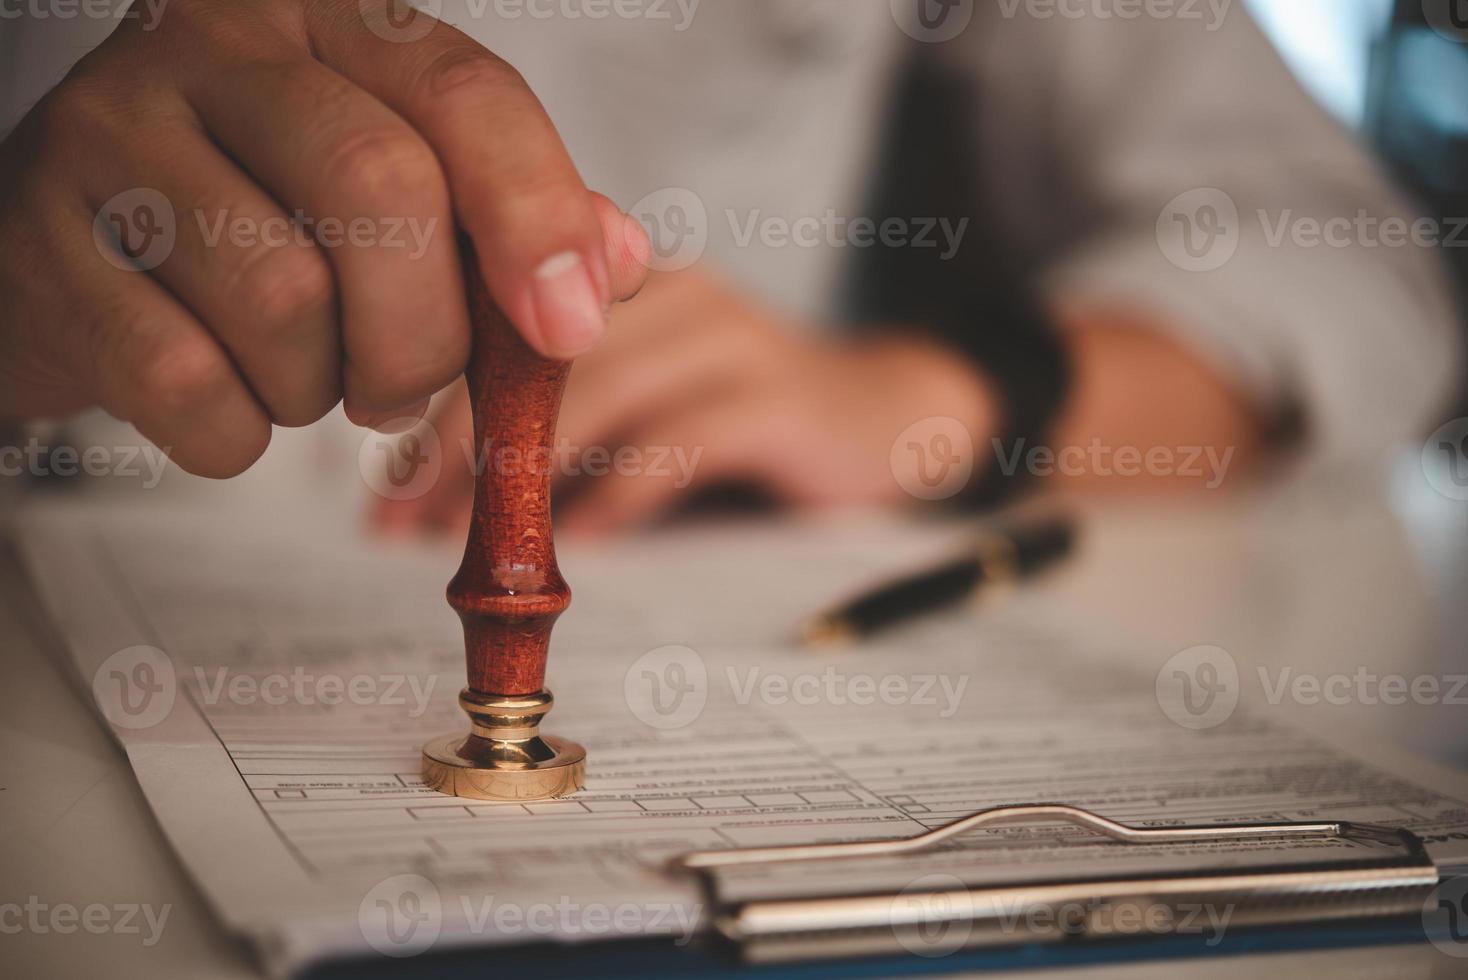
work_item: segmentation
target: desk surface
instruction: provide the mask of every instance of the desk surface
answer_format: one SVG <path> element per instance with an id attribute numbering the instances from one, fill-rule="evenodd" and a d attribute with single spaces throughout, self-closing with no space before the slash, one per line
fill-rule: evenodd
<path id="1" fill-rule="evenodd" d="M 1039 586 L 1091 615 L 1126 625 L 1179 648 L 1211 642 L 1231 651 L 1247 674 L 1258 665 L 1288 666 L 1295 672 L 1440 674 L 1468 671 L 1468 652 L 1449 640 L 1465 633 L 1460 597 L 1468 580 L 1468 504 L 1435 498 L 1408 475 L 1377 490 L 1324 475 L 1275 485 L 1248 495 L 1175 505 L 1115 506 L 1092 510 L 1079 559 Z M 146 947 L 140 934 L 23 929 L 12 935 L 8 919 L 0 919 L 0 948 L 18 976 L 198 977 L 255 977 L 247 952 L 218 928 L 176 862 L 150 814 L 122 753 L 97 724 L 54 654 L 54 637 L 40 618 L 12 551 L 0 552 L 0 723 L 6 735 L 0 766 L 0 903 L 140 905 L 169 910 L 160 940 Z M 1460 976 L 1463 964 L 1424 945 L 1188 961 L 1189 977 L 1227 977 L 1264 971 L 1264 975 L 1419 978 Z M 1448 760 L 1465 759 L 1460 706 L 1325 703 L 1277 706 L 1323 724 L 1369 731 Z M 1064 970 L 1064 977 L 1171 977 L 1178 964 L 1153 961 L 1145 965 Z"/>

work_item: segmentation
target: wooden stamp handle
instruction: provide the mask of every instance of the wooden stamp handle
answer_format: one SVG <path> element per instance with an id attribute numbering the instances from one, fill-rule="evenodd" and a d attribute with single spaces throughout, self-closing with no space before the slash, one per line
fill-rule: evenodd
<path id="1" fill-rule="evenodd" d="M 473 414 L 477 471 L 471 522 L 463 562 L 448 588 L 448 601 L 461 617 L 465 639 L 469 689 L 484 695 L 515 696 L 535 694 L 543 689 L 549 639 L 554 622 L 570 603 L 570 590 L 558 570 L 552 538 L 550 492 L 556 423 L 570 364 L 541 357 L 526 344 L 490 298 L 471 250 L 466 249 L 465 268 L 473 334 L 473 350 L 467 375 Z"/>

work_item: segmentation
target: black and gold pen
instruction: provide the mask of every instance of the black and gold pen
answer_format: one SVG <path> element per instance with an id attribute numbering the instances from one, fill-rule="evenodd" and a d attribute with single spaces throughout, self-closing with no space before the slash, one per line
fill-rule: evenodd
<path id="1" fill-rule="evenodd" d="M 1077 537 L 1073 520 L 1053 517 L 1021 523 L 1000 524 L 982 531 L 964 552 L 937 565 L 877 587 L 836 608 L 814 616 L 801 627 L 800 638 L 807 647 L 827 647 L 849 643 L 905 621 L 955 605 L 995 585 L 1031 576 L 1069 554 Z"/>

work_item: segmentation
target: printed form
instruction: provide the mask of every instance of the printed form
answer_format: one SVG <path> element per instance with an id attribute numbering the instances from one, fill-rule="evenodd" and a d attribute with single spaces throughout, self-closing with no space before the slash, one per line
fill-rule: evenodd
<path id="1" fill-rule="evenodd" d="M 576 597 L 553 637 L 549 681 L 558 701 L 545 726 L 588 747 L 587 789 L 567 799 L 519 804 L 480 803 L 439 795 L 421 785 L 418 748 L 428 737 L 467 726 L 454 700 L 464 678 L 459 624 L 442 597 L 458 556 L 282 529 L 204 530 L 176 517 L 163 521 L 64 518 L 33 521 L 21 546 L 79 673 L 124 748 L 161 825 L 225 926 L 250 938 L 270 970 L 285 975 L 316 959 L 376 950 L 396 955 L 460 944 L 596 940 L 625 935 L 689 936 L 704 913 L 696 883 L 664 871 L 667 860 L 687 850 L 909 836 L 992 804 L 1064 801 L 1137 825 L 1293 819 L 1346 819 L 1407 827 L 1426 837 L 1440 866 L 1468 866 L 1468 793 L 1462 780 L 1418 764 L 1343 751 L 1327 739 L 1237 712 L 1211 727 L 1182 727 L 1162 707 L 1157 673 L 1116 663 L 1162 665 L 1169 655 L 1118 657 L 1118 638 L 1067 620 L 1055 604 L 1028 597 L 932 620 L 855 650 L 815 655 L 789 643 L 794 622 L 847 590 L 950 548 L 957 529 L 888 524 L 679 531 L 604 550 L 568 550 L 561 560 Z M 978 883 L 1055 873 L 1191 867 L 1216 857 L 1216 846 L 1159 849 L 1116 846 L 1069 827 L 978 832 L 938 852 L 875 863 L 856 880 L 833 869 L 804 868 L 783 887 L 772 872 L 762 890 L 894 888 L 938 871 Z"/>

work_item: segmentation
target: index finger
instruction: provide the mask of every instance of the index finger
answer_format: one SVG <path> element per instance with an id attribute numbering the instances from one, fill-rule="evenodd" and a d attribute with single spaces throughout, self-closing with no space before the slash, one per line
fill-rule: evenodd
<path id="1" fill-rule="evenodd" d="M 548 357 L 570 358 L 592 347 L 601 337 L 612 296 L 611 277 L 594 202 L 544 108 L 517 71 L 461 31 L 392 0 L 343 0 L 337 3 L 307 5 L 307 29 L 315 51 L 323 61 L 399 113 L 430 143 L 446 172 L 458 224 L 473 240 L 483 276 L 493 298 L 531 346 Z"/>

